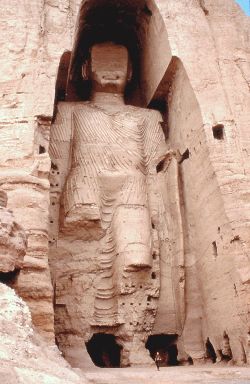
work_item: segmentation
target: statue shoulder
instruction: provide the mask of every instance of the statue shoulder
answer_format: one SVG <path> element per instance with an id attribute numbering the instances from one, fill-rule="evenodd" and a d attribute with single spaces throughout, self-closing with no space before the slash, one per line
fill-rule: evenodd
<path id="1" fill-rule="evenodd" d="M 149 119 L 153 119 L 158 121 L 160 122 L 164 121 L 163 120 L 162 114 L 157 110 L 151 109 L 144 109 L 146 117 L 147 115 Z"/>
<path id="2" fill-rule="evenodd" d="M 75 108 L 78 108 L 76 107 L 84 104 L 84 102 L 69 102 L 61 101 L 57 104 L 56 109 L 56 120 L 60 121 L 61 117 L 62 119 L 66 119 L 70 117 Z"/>
<path id="3" fill-rule="evenodd" d="M 79 101 L 75 102 L 70 102 L 60 101 L 57 105 L 57 110 L 60 112 L 64 111 L 67 112 L 71 112 L 75 110 L 75 109 L 82 108 L 88 108 L 88 107 L 90 103 L 88 102 Z"/>
<path id="4" fill-rule="evenodd" d="M 80 113 L 78 112 L 85 114 L 89 113 L 94 114 L 98 112 L 99 113 L 104 111 L 96 106 L 96 105 L 89 101 L 84 101 L 86 102 L 79 102 L 74 104 L 73 111 L 75 113 Z"/>
<path id="5" fill-rule="evenodd" d="M 163 118 L 161 114 L 158 110 L 151 109 L 138 107 L 132 106 L 128 106 L 128 111 L 133 115 L 140 116 L 147 120 L 152 120 L 162 122 L 163 120 Z"/>

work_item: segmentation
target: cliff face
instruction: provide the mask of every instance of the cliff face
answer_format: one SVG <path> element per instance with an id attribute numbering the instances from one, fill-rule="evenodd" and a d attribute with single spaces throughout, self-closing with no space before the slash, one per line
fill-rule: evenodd
<path id="1" fill-rule="evenodd" d="M 43 383 L 48 382 L 55 383 L 65 382 L 74 384 L 86 382 L 85 378 L 79 374 L 74 373 L 62 357 L 56 347 L 48 346 L 34 330 L 32 326 L 32 322 L 30 312 L 28 307 L 23 300 L 18 297 L 12 289 L 1 283 L 0 282 L 1 308 L 0 320 L 1 334 L 1 345 L 0 349 L 1 359 L 1 363 L 0 370 L 2 383 L 9 383 L 13 384 L 20 383 Z"/>
<path id="2" fill-rule="evenodd" d="M 167 105 L 164 126 L 167 132 L 167 145 L 174 154 L 171 167 L 165 167 L 162 172 L 164 202 L 170 237 L 165 242 L 169 247 L 170 269 L 163 260 L 161 278 L 160 308 L 152 331 L 153 335 L 170 333 L 171 313 L 168 309 L 174 307 L 168 292 L 170 282 L 180 269 L 185 272 L 174 284 L 175 289 L 183 293 L 182 304 L 174 304 L 183 328 L 171 329 L 171 334 L 176 333 L 180 336 L 178 348 L 182 358 L 202 359 L 206 353 L 211 353 L 211 343 L 218 360 L 232 358 L 239 363 L 249 363 L 248 327 L 249 321 L 248 312 L 250 273 L 249 265 L 250 187 L 250 143 L 248 132 L 250 116 L 249 108 L 250 68 L 250 23 L 233 0 L 168 0 L 138 1 L 146 16 L 140 38 L 143 97 L 135 99 L 143 107 L 156 101 Z M 17 223 L 21 224 L 27 236 L 27 250 L 21 271 L 13 285 L 16 291 L 26 302 L 31 310 L 33 323 L 50 342 L 54 342 L 54 325 L 53 288 L 48 260 L 50 169 L 49 147 L 50 129 L 54 108 L 55 89 L 60 58 L 65 51 L 72 51 L 75 39 L 75 28 L 81 31 L 81 17 L 77 18 L 80 6 L 84 7 L 87 2 L 78 0 L 40 0 L 25 2 L 3 0 L 1 5 L 0 26 L 1 30 L 0 75 L 1 105 L 0 120 L 0 187 L 8 194 L 8 209 L 12 210 Z M 52 260 L 53 277 L 64 294 L 72 282 L 64 280 L 64 265 Z M 67 259 L 67 271 L 73 275 L 83 267 L 73 260 Z M 74 318 L 69 318 L 67 325 L 69 334 L 74 328 Z M 76 286 L 75 293 L 83 295 L 84 287 Z M 119 2 L 131 10 L 131 1 Z M 104 8 L 113 1 L 102 1 Z M 92 265 L 84 268 L 92 274 Z"/>
<path id="3" fill-rule="evenodd" d="M 23 259 L 26 252 L 27 243 L 26 242 L 26 236 L 24 230 L 15 222 L 13 214 L 10 210 L 6 209 L 7 202 L 7 198 L 6 193 L 0 190 L 0 252 L 1 256 L 0 263 L 0 271 L 4 277 L 4 273 L 15 273 L 15 271 L 19 271 L 23 266 Z"/>

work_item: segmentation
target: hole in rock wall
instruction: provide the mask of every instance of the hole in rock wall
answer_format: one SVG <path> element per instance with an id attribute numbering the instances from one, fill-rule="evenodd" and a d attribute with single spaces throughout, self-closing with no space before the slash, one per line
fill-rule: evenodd
<path id="1" fill-rule="evenodd" d="M 51 169 L 56 170 L 58 170 L 58 166 L 52 162 L 51 165 Z"/>
<path id="2" fill-rule="evenodd" d="M 181 155 L 181 160 L 180 158 L 179 164 L 180 164 L 185 160 L 189 158 L 190 154 L 189 149 L 185 149 L 187 150 Z"/>
<path id="3" fill-rule="evenodd" d="M 217 362 L 216 361 L 216 353 L 214 348 L 209 338 L 210 337 L 208 337 L 205 344 L 206 350 L 206 357 L 211 360 L 212 360 L 213 363 Z"/>
<path id="4" fill-rule="evenodd" d="M 161 172 L 164 168 L 164 164 L 165 160 L 161 160 L 157 165 L 156 168 L 157 173 Z"/>
<path id="5" fill-rule="evenodd" d="M 115 336 L 111 334 L 98 333 L 93 335 L 91 339 L 86 343 L 86 347 L 89 354 L 94 364 L 99 367 L 120 367 L 120 361 L 121 351 L 122 347 L 116 342 Z"/>
<path id="6" fill-rule="evenodd" d="M 47 153 L 46 152 L 46 150 L 44 146 L 39 145 L 39 154 Z"/>
<path id="7" fill-rule="evenodd" d="M 224 138 L 224 125 L 222 124 L 218 124 L 214 126 L 213 127 L 212 129 L 213 133 L 213 137 L 218 140 L 223 140 Z"/>
<path id="8" fill-rule="evenodd" d="M 151 278 L 154 279 L 156 279 L 156 273 L 154 272 L 151 273 Z"/>
<path id="9" fill-rule="evenodd" d="M 0 272 L 0 282 L 5 284 L 9 286 L 13 286 L 11 285 L 14 284 L 20 272 L 20 270 L 18 269 L 13 270 L 15 271 L 7 272 Z"/>
<path id="10" fill-rule="evenodd" d="M 145 345 L 145 347 L 149 350 L 151 358 L 154 360 L 156 354 L 158 351 L 161 357 L 161 366 L 175 366 L 179 363 L 177 358 L 178 354 L 178 351 L 176 343 L 177 343 L 178 335 L 174 334 L 169 335 L 163 334 L 159 334 L 157 335 L 153 335 L 149 336 L 147 341 Z"/>
<path id="11" fill-rule="evenodd" d="M 213 254 L 215 258 L 218 256 L 217 244 L 215 240 L 213 243 L 212 241 Z"/>

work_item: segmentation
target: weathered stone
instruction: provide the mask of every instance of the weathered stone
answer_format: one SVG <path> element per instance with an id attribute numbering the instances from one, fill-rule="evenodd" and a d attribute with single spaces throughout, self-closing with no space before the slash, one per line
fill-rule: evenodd
<path id="1" fill-rule="evenodd" d="M 0 354 L 1 366 L 0 370 L 1 376 L 1 382 L 8 384 L 23 383 L 43 383 L 48 382 L 57 384 L 63 382 L 72 383 L 85 383 L 84 377 L 71 371 L 65 361 L 61 356 L 56 347 L 49 347 L 37 334 L 32 327 L 30 311 L 24 301 L 17 297 L 14 291 L 5 285 L 0 283 L 0 304 L 1 308 L 0 317 L 1 340 L 0 347 Z"/>
<path id="2" fill-rule="evenodd" d="M 53 209 L 64 202 L 57 200 L 63 186 L 57 186 L 58 170 L 52 167 L 50 176 L 50 160 L 48 154 L 52 116 L 64 118 L 65 101 L 71 104 L 67 111 L 69 120 L 78 104 L 86 109 L 89 104 L 88 85 L 81 78 L 81 68 L 93 42 L 101 40 L 114 40 L 129 46 L 135 70 L 131 88 L 125 97 L 132 116 L 136 107 L 144 108 L 145 116 L 152 115 L 147 107 L 159 109 L 163 117 L 162 126 L 166 135 L 166 155 L 158 161 L 157 187 L 151 203 L 150 218 L 155 228 L 151 229 L 151 240 L 155 250 L 152 254 L 155 275 L 147 289 L 142 289 L 149 276 L 146 271 L 141 283 L 135 286 L 133 279 L 128 278 L 114 298 L 119 308 L 124 304 L 123 325 L 117 324 L 120 329 L 102 328 L 102 332 L 115 334 L 119 343 L 124 345 L 123 365 L 144 361 L 148 352 L 143 349 L 148 334 L 177 335 L 178 359 L 185 361 L 203 362 L 207 359 L 220 361 L 224 355 L 233 357 L 230 361 L 239 364 L 249 363 L 249 316 L 248 309 L 250 280 L 249 251 L 250 202 L 249 197 L 250 168 L 249 113 L 249 57 L 250 23 L 233 0 L 192 0 L 185 3 L 181 0 L 102 0 L 58 0 L 23 2 L 3 0 L 0 18 L 1 67 L 0 185 L 8 195 L 8 206 L 13 212 L 14 220 L 22 226 L 28 238 L 27 254 L 24 259 L 24 267 L 14 284 L 15 289 L 29 304 L 34 322 L 42 334 L 53 343 L 54 335 L 53 291 L 55 291 L 56 317 L 56 333 L 60 336 L 71 361 L 85 361 L 83 343 L 100 330 L 89 315 L 95 304 L 96 289 L 94 283 L 99 265 L 97 258 L 100 253 L 100 241 L 105 231 L 98 220 L 92 225 L 82 223 L 80 212 L 76 209 L 66 221 L 63 211 L 60 217 L 60 236 L 57 245 L 55 231 L 58 224 Z M 130 214 L 122 209 L 112 221 L 120 226 L 123 217 L 129 226 Z M 107 189 L 112 186 L 109 178 L 100 178 L 100 182 Z M 72 139 L 65 141 L 64 154 L 71 150 Z M 15 256 L 14 247 L 9 256 L 13 269 Z M 51 242 L 50 266 L 48 260 L 48 238 Z M 9 251 L 18 235 L 7 243 Z M 49 177 L 53 188 L 50 208 L 50 192 Z M 99 211 L 90 206 L 93 218 Z M 6 205 L 5 197 L 1 198 L 0 205 Z M 159 222 L 157 214 L 159 206 L 161 207 Z M 53 273 L 53 285 L 50 276 L 50 267 Z M 206 351 L 208 337 L 211 345 Z M 95 158 L 91 165 L 100 162 Z"/>
<path id="3" fill-rule="evenodd" d="M 11 272 L 15 270 L 20 270 L 23 266 L 23 261 L 27 246 L 26 237 L 25 233 L 21 226 L 17 224 L 13 215 L 12 211 L 2 207 L 0 207 L 0 272 L 5 272 L 3 273 Z"/>

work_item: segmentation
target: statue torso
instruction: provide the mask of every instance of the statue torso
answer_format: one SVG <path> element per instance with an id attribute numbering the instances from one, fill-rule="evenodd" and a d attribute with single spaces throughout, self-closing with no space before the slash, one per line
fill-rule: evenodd
<path id="1" fill-rule="evenodd" d="M 102 205 L 103 196 L 107 194 L 120 203 L 128 202 L 132 204 L 146 205 L 147 196 L 146 189 L 146 176 L 151 168 L 155 172 L 157 159 L 162 155 L 162 145 L 166 153 L 164 135 L 160 124 L 161 118 L 160 112 L 126 105 L 107 106 L 98 105 L 88 102 L 86 103 L 63 103 L 59 108 L 60 115 L 57 124 L 58 129 L 55 135 L 62 144 L 62 152 L 66 140 L 62 137 L 67 133 L 70 145 L 69 164 L 64 190 L 64 208 L 66 213 L 77 207 L 89 205 L 98 207 Z M 53 153 L 57 154 L 58 150 L 56 148 Z"/>
<path id="2" fill-rule="evenodd" d="M 73 140 L 72 162 L 71 166 L 73 169 L 83 165 L 95 164 L 95 168 L 98 172 L 106 170 L 115 171 L 123 169 L 131 172 L 140 169 L 144 174 L 144 166 L 145 158 L 148 154 L 145 151 L 145 132 L 152 113 L 158 115 L 158 120 L 160 120 L 160 115 L 158 112 L 130 106 L 100 106 L 88 103 L 74 107 L 72 112 Z M 157 131 L 162 128 L 158 124 L 153 129 Z M 152 132 L 152 137 L 154 136 L 154 132 Z"/>

